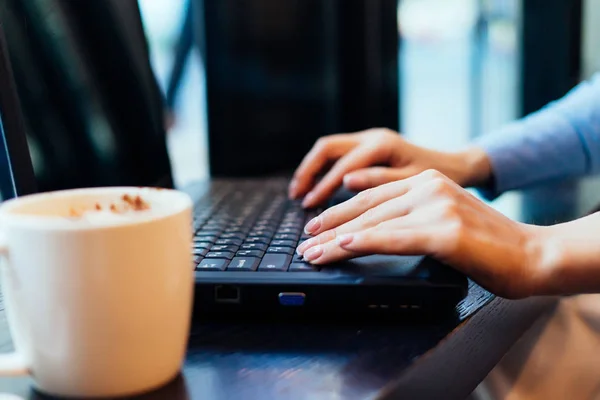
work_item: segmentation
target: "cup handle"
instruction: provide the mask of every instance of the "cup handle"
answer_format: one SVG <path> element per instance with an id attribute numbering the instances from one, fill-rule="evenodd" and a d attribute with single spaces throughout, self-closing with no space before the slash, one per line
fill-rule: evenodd
<path id="1" fill-rule="evenodd" d="M 17 352 L 11 352 L 13 353 L 0 354 L 0 376 L 7 376 L 26 375 L 29 373 L 29 369 L 23 356 Z M 8 250 L 4 234 L 0 233 L 0 257 L 4 259 L 5 267 L 9 267 L 8 264 L 9 260 L 7 256 L 8 254 Z"/>

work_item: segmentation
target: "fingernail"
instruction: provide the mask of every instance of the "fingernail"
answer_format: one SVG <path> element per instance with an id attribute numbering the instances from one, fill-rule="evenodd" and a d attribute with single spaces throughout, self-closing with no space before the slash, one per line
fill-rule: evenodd
<path id="1" fill-rule="evenodd" d="M 359 175 L 355 174 L 348 174 L 346 175 L 345 175 L 343 180 L 344 186 L 356 187 L 357 186 L 363 186 L 365 183 L 365 179 Z"/>
<path id="2" fill-rule="evenodd" d="M 312 206 L 315 198 L 315 194 L 311 192 L 306 195 L 302 203 L 302 206 L 306 208 Z"/>
<path id="3" fill-rule="evenodd" d="M 337 240 L 338 245 L 342 246 L 342 247 L 351 243 L 354 238 L 354 235 L 352 234 L 345 234 L 338 237 Z"/>
<path id="4" fill-rule="evenodd" d="M 305 254 L 303 256 L 304 259 L 310 262 L 315 260 L 320 257 L 323 253 L 323 249 L 322 246 L 318 245 L 311 248 L 307 250 Z"/>
<path id="5" fill-rule="evenodd" d="M 306 250 L 307 249 L 315 244 L 316 244 L 316 240 L 314 238 L 310 238 L 312 239 L 309 239 L 304 242 L 299 246 L 298 247 L 296 251 L 298 255 L 303 255 Z"/>
<path id="6" fill-rule="evenodd" d="M 349 174 L 348 174 L 343 177 L 343 182 L 344 186 L 348 186 L 352 184 L 354 180 L 355 180 L 353 176 Z"/>
<path id="7" fill-rule="evenodd" d="M 288 196 L 292 199 L 296 198 L 297 194 L 296 192 L 298 183 L 294 178 L 290 183 L 289 185 L 288 192 Z"/>
<path id="8" fill-rule="evenodd" d="M 320 217 L 315 217 L 308 222 L 303 231 L 307 234 L 311 234 L 317 231 L 321 226 L 321 222 Z"/>

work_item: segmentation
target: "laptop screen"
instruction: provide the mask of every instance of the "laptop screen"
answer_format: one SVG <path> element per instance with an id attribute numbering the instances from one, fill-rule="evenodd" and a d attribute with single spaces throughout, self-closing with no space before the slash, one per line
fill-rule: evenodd
<path id="1" fill-rule="evenodd" d="M 7 117 L 5 107 L 11 107 L 14 114 L 20 107 L 22 117 L 21 124 L 30 154 L 38 190 L 45 191 L 85 187 L 128 185 L 172 187 L 171 169 L 167 151 L 161 94 L 151 69 L 146 42 L 142 31 L 133 37 L 130 31 L 142 29 L 136 0 L 123 0 L 129 7 L 116 7 L 114 1 L 0 0 L 0 21 L 5 37 L 4 55 L 9 57 L 12 68 L 17 102 L 8 100 L 9 106 L 3 105 L 3 120 Z M 8 159 L 10 166 L 16 160 Z"/>

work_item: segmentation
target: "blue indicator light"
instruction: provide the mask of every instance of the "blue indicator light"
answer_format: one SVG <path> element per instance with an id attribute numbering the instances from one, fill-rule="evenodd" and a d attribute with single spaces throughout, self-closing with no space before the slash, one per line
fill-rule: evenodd
<path id="1" fill-rule="evenodd" d="M 280 305 L 285 306 L 301 306 L 304 304 L 306 296 L 305 293 L 299 292 L 283 292 L 278 295 Z"/>

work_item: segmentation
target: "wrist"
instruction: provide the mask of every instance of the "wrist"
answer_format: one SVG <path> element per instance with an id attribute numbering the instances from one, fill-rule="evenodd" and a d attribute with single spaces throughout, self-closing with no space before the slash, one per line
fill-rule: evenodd
<path id="1" fill-rule="evenodd" d="M 600 221 L 600 213 L 579 220 L 538 229 L 540 233 L 538 239 L 541 250 L 537 263 L 538 283 L 536 294 L 545 295 L 564 295 L 596 292 L 600 291 L 600 241 L 598 234 L 598 228 Z"/>
<path id="2" fill-rule="evenodd" d="M 484 186 L 490 181 L 492 174 L 492 168 L 490 160 L 487 154 L 483 149 L 476 147 L 471 147 L 467 149 L 453 154 L 457 172 L 457 183 L 464 187 Z"/>
<path id="3" fill-rule="evenodd" d="M 529 289 L 530 295 L 542 295 L 557 294 L 556 290 L 557 272 L 563 258 L 563 252 L 559 244 L 560 240 L 549 227 L 523 224 L 527 233 L 527 241 L 523 245 L 526 255 L 523 261 L 524 265 L 528 272 L 527 276 L 530 281 Z"/>

